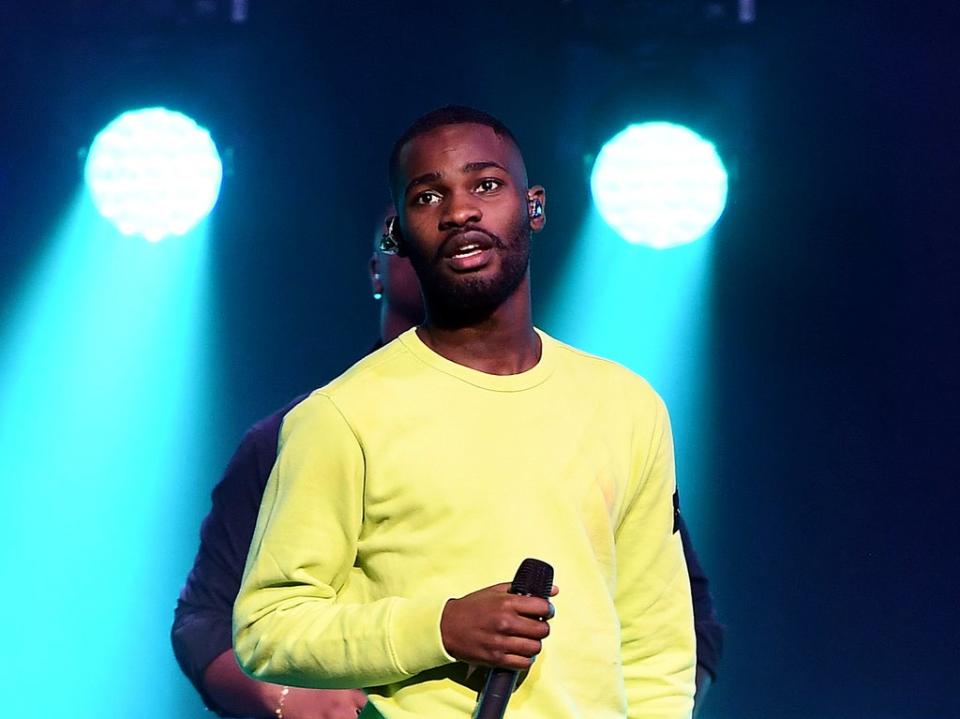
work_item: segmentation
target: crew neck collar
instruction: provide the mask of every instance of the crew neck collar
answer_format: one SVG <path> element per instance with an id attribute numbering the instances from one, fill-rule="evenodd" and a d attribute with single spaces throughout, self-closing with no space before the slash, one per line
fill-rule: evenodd
<path id="1" fill-rule="evenodd" d="M 456 363 L 437 353 L 426 345 L 419 337 L 414 327 L 399 335 L 398 339 L 414 356 L 432 368 L 475 386 L 492 391 L 509 392 L 521 391 L 537 386 L 546 380 L 552 373 L 555 361 L 555 342 L 546 334 L 534 326 L 535 331 L 541 340 L 541 356 L 536 365 L 521 373 L 509 375 L 500 375 L 490 374 Z"/>

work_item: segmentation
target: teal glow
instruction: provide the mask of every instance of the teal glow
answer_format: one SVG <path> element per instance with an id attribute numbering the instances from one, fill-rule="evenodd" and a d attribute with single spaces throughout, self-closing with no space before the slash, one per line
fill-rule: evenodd
<path id="1" fill-rule="evenodd" d="M 591 177 L 591 189 L 595 206 L 605 221 L 628 242 L 664 249 L 693 242 L 710 230 L 720 217 L 726 204 L 728 184 L 727 173 L 714 145 L 687 128 L 667 122 L 647 122 L 628 126 L 606 143 L 596 158 Z"/>
<path id="2" fill-rule="evenodd" d="M 647 379 L 668 405 L 674 430 L 679 482 L 686 519 L 691 526 L 704 523 L 715 487 L 710 478 L 709 423 L 712 412 L 710 345 L 710 304 L 712 240 L 709 234 L 701 241 L 663 252 L 647 247 L 628 244 L 592 208 L 581 229 L 576 242 L 538 320 L 548 333 L 585 351 L 617 361 Z"/>
<path id="3" fill-rule="evenodd" d="M 209 213 L 217 201 L 222 179 L 222 164 L 216 147 L 208 131 L 183 114 L 159 107 L 127 111 L 109 123 L 95 138 L 90 148 L 85 165 L 85 180 L 97 209 L 125 235 L 140 235 L 154 242 L 169 236 L 185 234 Z"/>
<path id="4" fill-rule="evenodd" d="M 153 244 L 129 241 L 99 215 L 83 192 L 52 237 L 49 249 L 5 312 L 7 320 L 0 335 L 0 451 L 4 458 L 6 479 L 0 486 L 5 536 L 0 555 L 4 584 L 0 606 L 6 622 L 8 712 L 15 715 L 79 717 L 186 717 L 181 698 L 169 688 L 182 681 L 171 653 L 168 634 L 175 598 L 196 544 L 198 518 L 192 491 L 205 450 L 203 424 L 207 373 L 204 304 L 207 227 L 199 225 L 185 242 Z"/>

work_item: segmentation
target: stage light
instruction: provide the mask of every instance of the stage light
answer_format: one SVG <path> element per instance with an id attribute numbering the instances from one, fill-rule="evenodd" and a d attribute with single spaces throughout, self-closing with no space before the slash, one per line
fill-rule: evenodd
<path id="1" fill-rule="evenodd" d="M 712 228 L 722 213 L 726 203 L 728 183 L 727 173 L 714 145 L 686 127 L 666 122 L 645 122 L 630 125 L 608 141 L 597 156 L 591 175 L 591 187 L 594 203 L 601 216 L 620 236 L 632 243 L 663 249 L 694 242 Z"/>
<path id="2" fill-rule="evenodd" d="M 203 221 L 180 242 L 150 243 L 126 239 L 97 211 L 86 188 L 78 187 L 77 198 L 47 239 L 34 269 L 12 288 L 9 310 L 0 326 L 0 453 L 15 481 L 0 482 L 0 506 L 17 508 L 4 516 L 0 563 L 4 576 L 16 577 L 23 591 L 0 592 L 0 614 L 10 616 L 25 605 L 44 621 L 14 622 L 5 628 L 5 640 L 17 645 L 19 662 L 10 680 L 19 692 L 6 697 L 8 712 L 25 715 L 42 695 L 44 715 L 88 719 L 104 715 L 104 687 L 108 687 L 111 716 L 183 717 L 189 714 L 172 690 L 158 692 L 145 712 L 142 700 L 162 682 L 172 685 L 176 670 L 169 648 L 169 629 L 156 618 L 169 616 L 171 601 L 194 552 L 192 532 L 184 530 L 199 495 L 182 478 L 216 471 L 204 464 L 211 439 L 196 432 L 196 419 L 205 415 L 210 378 L 209 293 L 209 224 Z M 50 691 L 50 674 L 31 670 L 50 656 L 67 656 L 82 645 L 85 659 L 56 677 L 57 691 Z M 48 591 L 51 560 L 65 552 L 77 561 L 56 561 L 57 591 Z M 122 685 L 113 686 L 116 667 L 150 667 L 125 672 Z M 88 561 L 84 558 L 108 556 L 111 561 Z M 90 591 L 109 584 L 110 592 Z"/>
<path id="3" fill-rule="evenodd" d="M 125 235 L 141 235 L 152 243 L 169 236 L 185 234 L 211 211 L 218 198 L 222 177 L 222 162 L 208 131 L 183 114 L 160 107 L 127 111 L 112 121 L 95 137 L 87 156 L 84 175 L 96 208 Z"/>

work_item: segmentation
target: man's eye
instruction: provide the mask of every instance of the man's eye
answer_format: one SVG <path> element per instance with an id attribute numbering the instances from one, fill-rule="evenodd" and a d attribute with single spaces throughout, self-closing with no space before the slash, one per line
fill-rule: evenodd
<path id="1" fill-rule="evenodd" d="M 483 193 L 490 192 L 495 190 L 502 186 L 503 183 L 499 180 L 490 178 L 481 181 L 477 187 L 477 191 Z"/>
<path id="2" fill-rule="evenodd" d="M 434 192 L 422 192 L 414 198 L 414 203 L 418 205 L 426 205 L 437 204 L 441 199 L 439 194 Z"/>

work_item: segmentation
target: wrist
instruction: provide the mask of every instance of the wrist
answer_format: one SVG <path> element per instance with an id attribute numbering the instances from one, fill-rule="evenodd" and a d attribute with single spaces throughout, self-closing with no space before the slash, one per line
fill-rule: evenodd
<path id="1" fill-rule="evenodd" d="M 279 686 L 273 704 L 273 717 L 276 719 L 284 719 L 284 706 L 290 690 L 289 686 Z"/>
<path id="2" fill-rule="evenodd" d="M 290 688 L 286 686 L 265 682 L 257 682 L 258 686 L 258 698 L 257 702 L 259 708 L 254 715 L 260 719 L 277 719 L 283 715 L 284 707 L 287 700 Z M 280 715 L 276 714 L 279 709 Z"/>
<path id="3" fill-rule="evenodd" d="M 450 648 L 449 640 L 450 630 L 449 626 L 450 620 L 451 605 L 458 600 L 450 598 L 445 602 L 441 610 L 439 625 L 441 642 L 445 649 L 449 654 Z"/>

